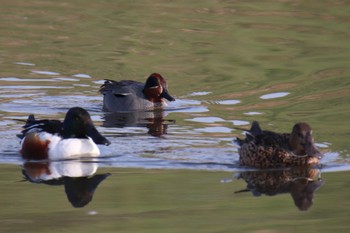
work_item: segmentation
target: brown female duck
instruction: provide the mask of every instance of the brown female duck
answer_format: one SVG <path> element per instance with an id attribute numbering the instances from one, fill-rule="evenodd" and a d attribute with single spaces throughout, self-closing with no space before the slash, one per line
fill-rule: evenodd
<path id="1" fill-rule="evenodd" d="M 289 193 L 294 201 L 299 210 L 304 211 L 308 210 L 312 205 L 316 191 L 325 183 L 322 179 L 320 170 L 312 167 L 297 167 L 297 168 L 273 170 L 244 171 L 239 173 L 237 179 L 243 179 L 247 184 L 246 188 L 235 192 L 236 194 L 244 192 L 251 192 L 255 197 L 259 197 L 262 195 L 272 196 Z"/>
<path id="2" fill-rule="evenodd" d="M 254 121 L 250 129 L 247 133 L 245 139 L 236 139 L 236 142 L 240 145 L 239 154 L 239 161 L 240 165 L 258 168 L 272 168 L 295 167 L 305 167 L 316 165 L 320 163 L 320 159 L 322 155 L 319 150 L 315 146 L 311 127 L 306 123 L 298 123 L 294 125 L 291 133 L 277 133 L 261 129 L 258 122 Z"/>

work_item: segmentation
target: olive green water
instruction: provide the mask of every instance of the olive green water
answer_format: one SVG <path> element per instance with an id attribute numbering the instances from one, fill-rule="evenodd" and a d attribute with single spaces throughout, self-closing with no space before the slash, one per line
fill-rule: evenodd
<path id="1" fill-rule="evenodd" d="M 90 204 L 83 208 L 74 209 L 68 201 L 62 186 L 51 186 L 18 182 L 21 178 L 20 172 L 9 166 L 1 165 L 2 175 L 0 181 L 2 188 L 0 224 L 1 232 L 99 232 L 329 232 L 333 231 L 342 232 L 347 232 L 349 228 L 348 220 L 349 216 L 348 186 L 349 172 L 330 173 L 322 174 L 326 184 L 315 194 L 313 206 L 306 212 L 301 212 L 296 208 L 290 195 L 254 197 L 250 194 L 233 192 L 245 188 L 245 184 L 241 180 L 230 183 L 221 182 L 226 179 L 230 178 L 232 174 L 225 172 L 162 170 L 102 169 L 98 173 L 109 172 L 113 173 L 100 186 Z"/>
<path id="2" fill-rule="evenodd" d="M 0 232 L 97 232 L 328 232 L 333 231 L 348 232 L 350 227 L 348 221 L 350 204 L 348 200 L 350 115 L 350 44 L 349 3 L 344 1 L 115 1 L 13 1 L 2 0 L 0 10 L 0 134 L 2 140 L 0 150 L 0 180 L 2 188 L 0 202 Z M 79 105 L 88 109 L 99 130 L 113 143 L 102 150 L 104 157 L 99 163 L 98 173 L 112 173 L 98 187 L 91 202 L 82 208 L 73 208 L 67 199 L 63 186 L 17 182 L 23 179 L 16 135 L 21 129 L 22 123 L 13 119 L 25 119 L 31 112 L 42 118 L 63 118 L 67 108 Z M 313 127 L 315 139 L 325 154 L 321 171 L 324 183 L 314 194 L 314 204 L 306 211 L 299 211 L 289 194 L 255 197 L 249 192 L 233 193 L 246 187 L 245 181 L 233 178 L 237 173 L 237 146 L 232 144 L 232 139 L 243 132 L 238 128 L 248 128 L 252 120 L 259 120 L 263 128 L 282 132 L 289 131 L 295 122 L 306 121 Z M 142 81 L 152 72 L 159 72 L 167 78 L 170 92 L 178 100 L 170 105 L 165 117 L 169 124 L 166 131 L 154 137 L 148 124 L 127 127 L 111 127 L 102 108 L 102 98 L 98 91 L 103 79 L 131 79 Z"/>

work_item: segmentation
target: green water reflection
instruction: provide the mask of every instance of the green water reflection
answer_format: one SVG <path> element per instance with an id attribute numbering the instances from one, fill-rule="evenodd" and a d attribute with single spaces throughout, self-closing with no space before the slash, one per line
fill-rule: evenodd
<path id="1" fill-rule="evenodd" d="M 128 0 L 114 1 L 81 1 L 2 0 L 0 10 L 0 114 L 1 158 L 11 162 L 10 155 L 17 156 L 18 142 L 14 135 L 20 131 L 21 123 L 12 120 L 33 113 L 52 118 L 63 118 L 63 111 L 49 111 L 69 108 L 71 104 L 88 107 L 94 111 L 94 120 L 102 118 L 101 107 L 102 99 L 98 91 L 102 79 L 131 79 L 142 81 L 152 72 L 159 72 L 167 78 L 171 92 L 177 100 L 198 101 L 206 111 L 194 112 L 187 111 L 171 112 L 165 117 L 176 121 L 167 128 L 168 136 L 158 140 L 144 134 L 103 127 L 101 122 L 97 122 L 103 132 L 107 131 L 113 141 L 112 150 L 119 151 L 121 145 L 134 142 L 129 149 L 143 159 L 154 158 L 186 160 L 196 148 L 200 148 L 205 161 L 215 158 L 220 164 L 220 153 L 232 155 L 228 162 L 233 164 L 238 152 L 231 142 L 235 136 L 241 136 L 241 130 L 234 130 L 233 121 L 250 122 L 258 119 L 264 129 L 288 132 L 296 121 L 307 121 L 313 127 L 316 141 L 326 146 L 322 152 L 336 152 L 335 165 L 349 165 L 350 67 L 349 19 L 350 5 L 347 1 L 226 1 L 222 0 L 208 1 L 132 1 Z M 113 174 L 99 185 L 91 202 L 82 209 L 74 209 L 66 197 L 63 186 L 52 186 L 19 181 L 23 179 L 19 166 L 1 164 L 0 181 L 2 188 L 0 203 L 0 232 L 221 232 L 349 232 L 348 172 L 325 173 L 321 175 L 325 183 L 314 195 L 314 203 L 306 213 L 299 211 L 289 194 L 255 197 L 250 193 L 233 193 L 248 186 L 243 180 L 226 183 L 221 180 L 232 179 L 232 174 L 224 171 L 119 169 L 115 168 L 100 168 L 98 172 Z M 281 98 L 261 99 L 263 95 L 282 92 L 289 94 Z M 218 120 L 204 122 L 205 117 Z M 138 151 L 135 145 L 145 147 Z M 149 142 L 156 143 L 150 149 Z"/>
<path id="2" fill-rule="evenodd" d="M 1 165 L 2 175 L 0 181 L 2 191 L 0 219 L 1 223 L 0 228 L 1 232 L 45 232 L 49 230 L 53 232 L 94 232 L 98 231 L 107 232 L 253 232 L 257 231 L 278 232 L 328 232 L 334 230 L 338 232 L 347 232 L 349 228 L 348 217 L 349 202 L 348 197 L 349 189 L 346 181 L 350 179 L 350 172 L 330 173 L 323 173 L 322 177 L 326 183 L 315 193 L 313 206 L 306 212 L 300 212 L 296 207 L 290 195 L 286 194 L 256 197 L 249 193 L 233 193 L 247 186 L 243 180 L 235 180 L 232 173 L 182 170 L 153 170 L 102 168 L 98 171 L 102 173 L 108 172 L 113 174 L 99 186 L 91 203 L 85 207 L 76 209 L 69 204 L 62 186 L 52 186 L 18 182 L 22 179 L 19 166 Z M 233 182 L 222 182 L 231 178 Z"/>

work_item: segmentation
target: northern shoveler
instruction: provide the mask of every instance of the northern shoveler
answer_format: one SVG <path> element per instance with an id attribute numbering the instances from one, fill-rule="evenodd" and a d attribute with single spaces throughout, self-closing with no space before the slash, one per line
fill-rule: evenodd
<path id="1" fill-rule="evenodd" d="M 35 160 L 41 160 L 46 159 L 55 160 L 76 158 L 85 155 L 99 155 L 100 153 L 99 149 L 96 144 L 110 145 L 110 142 L 98 132 L 93 123 L 88 112 L 84 109 L 79 107 L 75 107 L 68 110 L 63 122 L 56 120 L 36 120 L 33 114 L 29 116 L 22 132 L 23 133 L 17 136 L 22 139 L 20 153 L 24 159 Z"/>
<path id="2" fill-rule="evenodd" d="M 120 112 L 126 111 L 143 110 L 148 110 L 161 107 L 166 106 L 166 102 L 165 99 L 169 101 L 175 101 L 175 99 L 169 94 L 166 80 L 158 73 L 152 73 L 148 78 L 145 83 L 129 80 L 116 81 L 110 80 L 106 80 L 104 84 L 101 86 L 99 91 L 104 95 L 103 100 L 104 108 L 109 111 Z"/>
<path id="3" fill-rule="evenodd" d="M 22 173 L 25 180 L 32 183 L 43 184 L 56 186 L 63 185 L 68 199 L 75 208 L 86 206 L 92 199 L 95 191 L 101 182 L 111 175 L 110 173 L 100 174 L 95 174 L 98 167 L 98 163 L 92 160 L 84 161 L 77 160 L 55 161 L 44 161 L 24 161 Z"/>
<path id="4" fill-rule="evenodd" d="M 239 161 L 240 165 L 258 168 L 274 168 L 289 167 L 312 166 L 320 163 L 320 159 L 322 155 L 319 150 L 315 146 L 311 127 L 306 123 L 299 123 L 295 124 L 291 133 L 278 133 L 267 131 L 261 129 L 258 122 L 254 121 L 250 129 L 246 134 L 246 139 L 236 139 L 236 142 L 240 145 L 239 152 Z"/>

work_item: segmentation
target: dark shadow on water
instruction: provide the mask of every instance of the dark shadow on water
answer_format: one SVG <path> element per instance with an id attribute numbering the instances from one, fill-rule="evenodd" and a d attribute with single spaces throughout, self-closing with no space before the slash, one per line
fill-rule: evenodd
<path id="1" fill-rule="evenodd" d="M 111 175 L 109 173 L 101 174 L 96 174 L 98 163 L 78 161 L 57 161 L 53 162 L 45 161 L 26 161 L 22 167 L 22 173 L 26 182 L 27 181 L 37 184 L 43 184 L 57 186 L 63 185 L 65 190 L 66 196 L 73 207 L 78 208 L 83 207 L 90 203 L 99 184 L 108 177 Z"/>
<path id="2" fill-rule="evenodd" d="M 254 196 L 259 197 L 263 194 L 269 196 L 273 196 L 281 194 L 290 193 L 295 205 L 302 211 L 306 211 L 312 206 L 315 192 L 319 188 L 325 183 L 320 177 L 320 170 L 312 168 L 292 168 L 294 169 L 283 170 L 247 171 L 239 173 L 238 179 L 243 179 L 247 184 L 247 189 L 236 191 L 236 194 L 244 192 L 251 192 Z"/>
<path id="3" fill-rule="evenodd" d="M 153 111 L 144 111 L 122 112 L 109 112 L 104 114 L 104 119 L 103 126 L 108 128 L 119 127 L 117 128 L 126 127 L 146 127 L 148 130 L 148 134 L 156 137 L 160 137 L 165 134 L 167 134 L 167 129 L 169 124 L 175 123 L 175 120 L 165 120 L 166 113 L 162 110 L 155 110 Z"/>

